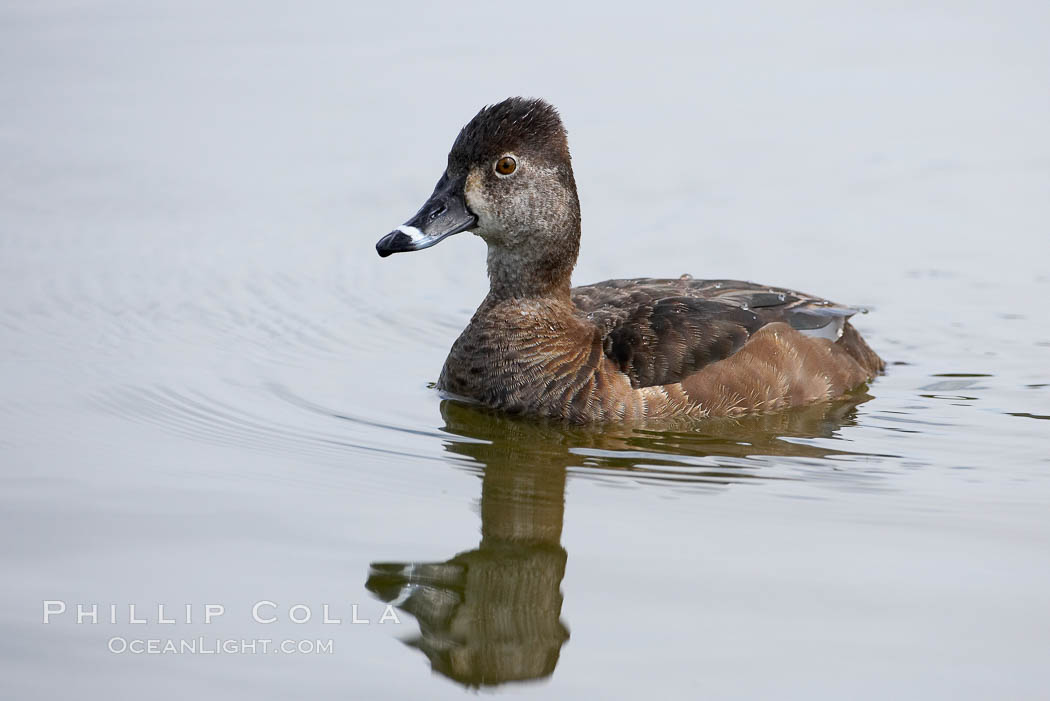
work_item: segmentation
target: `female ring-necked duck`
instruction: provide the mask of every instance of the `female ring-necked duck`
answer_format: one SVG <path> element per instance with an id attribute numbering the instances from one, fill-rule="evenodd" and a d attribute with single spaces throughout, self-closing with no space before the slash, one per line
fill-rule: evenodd
<path id="1" fill-rule="evenodd" d="M 652 279 L 612 280 L 570 289 L 580 241 L 580 211 L 564 126 L 555 108 L 540 99 L 511 98 L 481 110 L 459 133 L 435 191 L 414 217 L 376 243 L 380 256 L 424 249 L 456 233 L 468 230 L 486 240 L 490 291 L 453 346 L 439 378 L 438 387 L 504 411 L 563 419 L 577 423 L 736 415 L 771 411 L 834 398 L 875 377 L 885 366 L 847 320 L 857 310 L 794 291 L 732 280 Z"/>

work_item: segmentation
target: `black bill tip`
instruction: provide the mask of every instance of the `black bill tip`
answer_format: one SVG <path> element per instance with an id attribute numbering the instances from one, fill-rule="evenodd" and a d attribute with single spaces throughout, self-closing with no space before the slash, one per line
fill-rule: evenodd
<path id="1" fill-rule="evenodd" d="M 391 232 L 378 241 L 376 245 L 376 250 L 380 257 L 386 257 L 394 253 L 414 250 L 412 238 L 400 230 L 396 230 Z"/>

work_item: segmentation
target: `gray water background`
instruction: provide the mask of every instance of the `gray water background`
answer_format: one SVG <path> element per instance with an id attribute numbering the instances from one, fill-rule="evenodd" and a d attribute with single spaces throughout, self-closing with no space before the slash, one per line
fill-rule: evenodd
<path id="1" fill-rule="evenodd" d="M 439 562 L 479 548 L 479 522 L 513 512 L 511 527 L 549 524 L 566 563 L 541 613 L 569 631 L 529 684 L 489 679 L 488 691 L 556 698 L 884 698 L 1045 698 L 1050 638 L 1050 271 L 1050 47 L 1047 3 L 747 3 L 691 5 L 188 2 L 8 2 L 0 8 L 0 511 L 0 678 L 4 698 L 419 698 L 461 698 L 466 687 L 400 641 L 421 634 L 413 615 L 379 626 L 382 603 L 366 582 L 374 562 Z M 601 435 L 515 424 L 448 404 L 431 388 L 450 345 L 486 290 L 483 242 L 464 234 L 425 252 L 379 260 L 373 243 L 416 210 L 436 181 L 455 133 L 481 106 L 514 94 L 543 96 L 560 108 L 569 131 L 585 226 L 576 284 L 633 276 L 731 277 L 792 287 L 873 310 L 856 323 L 890 367 L 851 407 L 673 434 Z M 197 637 L 334 639 L 333 655 L 118 655 L 106 651 L 110 637 Z M 214 625 L 127 624 L 126 604 L 161 604 L 227 607 Z M 121 605 L 117 625 L 40 620 L 43 600 Z M 319 625 L 323 602 L 347 619 L 353 603 L 371 625 Z M 280 603 L 281 622 L 255 625 L 248 611 L 260 599 Z M 297 627 L 283 616 L 294 602 L 312 606 L 316 620 Z M 512 642 L 523 666 L 539 653 L 527 637 Z M 484 488 L 517 483 L 505 509 Z"/>

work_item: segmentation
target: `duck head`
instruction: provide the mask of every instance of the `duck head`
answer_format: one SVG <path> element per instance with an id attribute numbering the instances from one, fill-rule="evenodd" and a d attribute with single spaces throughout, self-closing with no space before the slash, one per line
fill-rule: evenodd
<path id="1" fill-rule="evenodd" d="M 514 97 L 484 108 L 461 130 L 449 154 L 447 166 L 429 199 L 412 218 L 384 237 L 375 246 L 380 256 L 425 249 L 461 231 L 470 231 L 484 239 L 489 247 L 488 264 L 492 291 L 518 295 L 548 291 L 551 286 L 568 288 L 568 279 L 577 256 L 580 232 L 579 204 L 564 127 L 556 110 L 543 100 Z"/>

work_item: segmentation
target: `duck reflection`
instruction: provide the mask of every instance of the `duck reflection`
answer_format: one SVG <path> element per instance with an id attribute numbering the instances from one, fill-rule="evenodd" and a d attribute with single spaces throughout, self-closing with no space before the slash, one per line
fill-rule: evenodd
<path id="1" fill-rule="evenodd" d="M 480 430 L 475 410 L 444 401 L 442 411 L 448 432 L 476 439 L 471 442 L 450 441 L 445 448 L 483 464 L 481 507 L 482 537 L 479 546 L 438 563 L 374 563 L 366 587 L 384 601 L 392 602 L 418 619 L 421 635 L 407 642 L 427 655 L 434 670 L 467 686 L 494 685 L 509 681 L 536 679 L 551 676 L 569 632 L 560 617 L 562 604 L 561 584 L 568 556 L 560 544 L 563 523 L 566 470 L 570 455 L 565 448 L 555 449 L 520 434 L 530 428 L 524 421 L 500 430 L 490 422 L 480 422 L 493 430 Z"/>
<path id="2" fill-rule="evenodd" d="M 685 481 L 732 483 L 728 468 L 743 472 L 737 463 L 710 470 L 680 467 L 682 457 L 825 456 L 841 452 L 783 438 L 832 436 L 837 429 L 853 422 L 856 406 L 871 397 L 859 393 L 847 400 L 774 415 L 709 421 L 682 431 L 627 429 L 589 430 L 503 416 L 447 400 L 440 407 L 449 439 L 443 446 L 461 462 L 481 470 L 481 541 L 477 547 L 460 553 L 443 562 L 373 563 L 365 586 L 379 598 L 416 617 L 420 634 L 405 643 L 424 652 L 436 672 L 471 687 L 545 678 L 552 674 L 570 632 L 561 618 L 561 584 L 568 559 L 561 542 L 567 469 L 597 467 L 629 472 L 675 484 Z M 675 465 L 675 470 L 662 470 L 660 464 Z"/>

